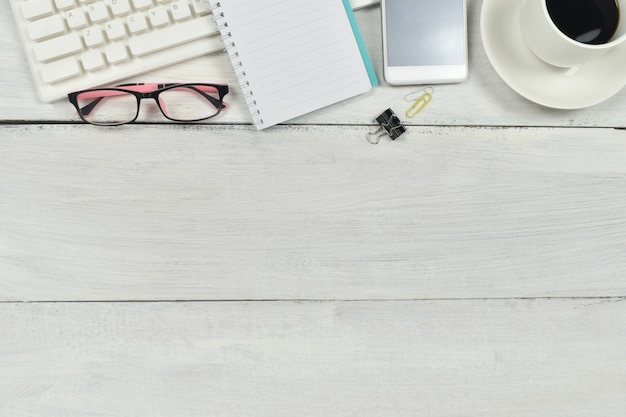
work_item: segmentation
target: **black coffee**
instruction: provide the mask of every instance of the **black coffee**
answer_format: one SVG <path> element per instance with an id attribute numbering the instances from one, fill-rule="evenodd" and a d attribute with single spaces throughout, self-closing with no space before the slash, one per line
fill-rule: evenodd
<path id="1" fill-rule="evenodd" d="M 609 42 L 615 33 L 619 23 L 619 6 L 616 0 L 546 0 L 547 9 L 551 18 L 557 27 L 565 34 L 569 37 L 579 42 L 589 44 L 601 44 Z"/>

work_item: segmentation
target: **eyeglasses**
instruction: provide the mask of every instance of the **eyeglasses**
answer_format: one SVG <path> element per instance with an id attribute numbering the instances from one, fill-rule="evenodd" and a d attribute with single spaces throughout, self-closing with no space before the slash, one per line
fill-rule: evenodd
<path id="1" fill-rule="evenodd" d="M 68 100 L 76 108 L 81 119 L 86 122 L 94 125 L 111 126 L 134 122 L 138 117 L 141 99 L 150 98 L 154 99 L 162 114 L 169 120 L 181 122 L 193 122 L 209 119 L 220 113 L 222 109 L 229 105 L 222 100 L 229 90 L 227 84 L 210 84 L 200 83 L 178 84 L 165 84 L 152 83 L 148 84 L 125 84 L 112 88 L 103 88 L 80 91 L 68 94 Z"/>

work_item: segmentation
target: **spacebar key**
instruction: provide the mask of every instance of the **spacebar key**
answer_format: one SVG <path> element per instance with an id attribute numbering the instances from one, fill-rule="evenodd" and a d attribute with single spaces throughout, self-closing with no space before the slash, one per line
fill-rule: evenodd
<path id="1" fill-rule="evenodd" d="M 216 28 L 208 18 L 205 18 L 178 23 L 173 26 L 162 28 L 156 31 L 136 36 L 128 40 L 131 53 L 137 56 L 145 55 L 176 46 L 181 44 L 213 35 L 217 33 Z"/>

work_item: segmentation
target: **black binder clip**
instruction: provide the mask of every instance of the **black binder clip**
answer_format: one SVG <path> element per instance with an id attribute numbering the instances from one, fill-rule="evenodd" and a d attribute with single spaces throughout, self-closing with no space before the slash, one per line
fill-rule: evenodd
<path id="1" fill-rule="evenodd" d="M 401 136 L 406 130 L 399 119 L 392 110 L 391 107 L 387 109 L 374 120 L 381 126 L 376 131 L 367 133 L 367 140 L 373 144 L 378 144 L 382 136 L 387 135 L 393 140 L 394 140 Z"/>

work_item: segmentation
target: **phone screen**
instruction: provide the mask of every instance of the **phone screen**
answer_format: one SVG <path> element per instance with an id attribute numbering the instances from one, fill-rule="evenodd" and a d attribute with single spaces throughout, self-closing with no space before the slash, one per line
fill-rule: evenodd
<path id="1" fill-rule="evenodd" d="M 466 58 L 465 43 L 465 20 L 463 4 L 463 0 L 385 0 L 386 14 L 387 50 L 388 66 L 463 65 Z"/>

